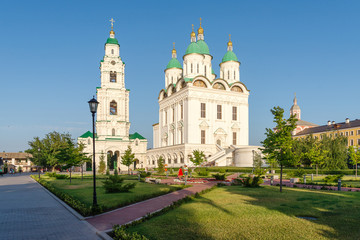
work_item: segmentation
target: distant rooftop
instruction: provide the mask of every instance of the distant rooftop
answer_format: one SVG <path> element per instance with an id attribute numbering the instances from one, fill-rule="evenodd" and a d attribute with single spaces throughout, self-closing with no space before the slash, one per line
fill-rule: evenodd
<path id="1" fill-rule="evenodd" d="M 298 136 L 310 134 L 327 132 L 332 131 L 342 130 L 351 128 L 360 127 L 360 120 L 358 119 L 348 122 L 334 123 L 333 123 L 325 125 L 309 128 L 305 129 L 302 131 L 296 134 L 295 136 Z"/>

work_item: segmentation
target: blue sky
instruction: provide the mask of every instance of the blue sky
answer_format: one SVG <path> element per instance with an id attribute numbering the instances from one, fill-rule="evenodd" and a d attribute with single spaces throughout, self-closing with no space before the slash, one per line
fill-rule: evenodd
<path id="1" fill-rule="evenodd" d="M 120 54 L 126 65 L 126 87 L 130 89 L 130 108 L 131 132 L 138 132 L 149 139 L 148 147 L 152 147 L 152 124 L 158 122 L 158 108 L 157 97 L 160 89 L 164 87 L 164 69 L 171 57 L 172 42 L 175 42 L 180 62 L 190 40 L 191 24 L 197 29 L 199 25 L 199 17 L 203 17 L 203 25 L 206 41 L 214 58 L 213 65 L 218 75 L 219 69 L 218 64 L 225 53 L 229 33 L 231 34 L 235 52 L 241 63 L 241 80 L 251 90 L 249 99 L 250 121 L 250 144 L 257 145 L 263 140 L 266 127 L 273 127 L 270 109 L 275 106 L 282 106 L 288 115 L 295 91 L 302 111 L 302 119 L 322 125 L 329 120 L 341 122 L 348 116 L 351 120 L 359 118 L 359 101 L 358 97 L 360 74 L 360 1 L 252 1 L 243 1 L 11 1 L 2 2 L 0 8 L 0 151 L 22 151 L 28 148 L 27 142 L 37 136 L 42 137 L 50 131 L 70 132 L 74 138 L 91 129 L 91 117 L 87 102 L 95 93 L 95 88 L 100 85 L 99 61 L 104 56 L 104 45 L 110 29 L 109 18 L 114 18 L 116 36 L 120 44 Z"/>

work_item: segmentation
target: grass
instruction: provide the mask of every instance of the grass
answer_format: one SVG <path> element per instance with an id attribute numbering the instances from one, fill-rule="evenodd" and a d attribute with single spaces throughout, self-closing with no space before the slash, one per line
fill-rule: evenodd
<path id="1" fill-rule="evenodd" d="M 273 239 L 360 239 L 360 233 L 358 220 L 360 216 L 360 193 L 352 192 L 333 192 L 286 188 L 283 193 L 279 193 L 279 188 L 270 186 L 259 188 L 244 188 L 236 186 L 216 188 L 216 189 L 190 201 L 171 211 L 137 225 L 129 227 L 127 231 L 142 234 L 151 239 Z M 308 220 L 297 218 L 296 216 L 316 217 L 318 220 Z"/>
<path id="2" fill-rule="evenodd" d="M 171 186 L 159 184 L 150 184 L 141 182 L 137 182 L 136 187 L 129 192 L 123 193 L 105 193 L 103 186 L 104 176 L 98 176 L 103 179 L 97 179 L 96 185 L 97 199 L 98 203 L 102 208 L 103 212 L 109 210 L 128 205 L 137 202 L 184 188 L 180 185 Z M 79 201 L 89 208 L 92 206 L 93 194 L 93 183 L 92 176 L 86 176 L 81 181 L 81 177 L 75 175 L 70 185 L 69 179 L 57 179 L 46 176 L 42 176 L 40 177 L 56 189 L 66 194 Z M 130 176 L 124 175 L 125 179 L 124 183 L 129 182 L 134 182 L 137 178 L 137 176 Z"/>

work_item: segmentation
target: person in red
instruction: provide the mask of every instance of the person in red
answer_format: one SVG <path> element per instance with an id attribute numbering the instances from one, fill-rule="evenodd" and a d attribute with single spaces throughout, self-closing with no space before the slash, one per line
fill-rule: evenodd
<path id="1" fill-rule="evenodd" d="M 183 174 L 182 167 L 180 167 L 179 170 L 178 174 L 178 178 L 181 179 L 183 178 Z"/>

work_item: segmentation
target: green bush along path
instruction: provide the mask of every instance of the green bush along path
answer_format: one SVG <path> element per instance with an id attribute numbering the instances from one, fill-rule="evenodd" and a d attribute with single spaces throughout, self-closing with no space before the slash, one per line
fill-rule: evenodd
<path id="1" fill-rule="evenodd" d="M 124 183 L 130 183 L 137 182 L 135 188 L 130 190 L 130 192 L 118 193 L 105 193 L 105 190 L 103 186 L 104 176 L 99 176 L 100 179 L 97 179 L 97 196 L 98 204 L 102 207 L 104 211 L 127 205 L 164 194 L 181 189 L 183 188 L 179 186 L 173 186 L 154 184 L 149 184 L 136 181 L 137 177 L 135 176 L 124 176 L 125 180 Z M 90 208 L 92 205 L 92 199 L 93 189 L 92 176 L 86 176 L 83 181 L 80 176 L 74 176 L 70 185 L 69 179 L 57 179 L 46 176 L 41 176 L 41 179 L 45 180 L 58 190 L 73 197 L 74 199 L 78 200 Z"/>
<path id="2" fill-rule="evenodd" d="M 246 188 L 235 186 L 229 186 L 215 189 L 175 209 L 137 225 L 129 227 L 127 231 L 142 234 L 151 239 L 273 239 L 360 239 L 359 219 L 360 215 L 360 194 L 356 192 L 343 192 L 319 191 L 290 188 L 285 188 L 283 193 L 278 193 L 278 187 Z M 309 220 L 301 219 L 295 216 L 314 217 L 318 220 Z"/>

